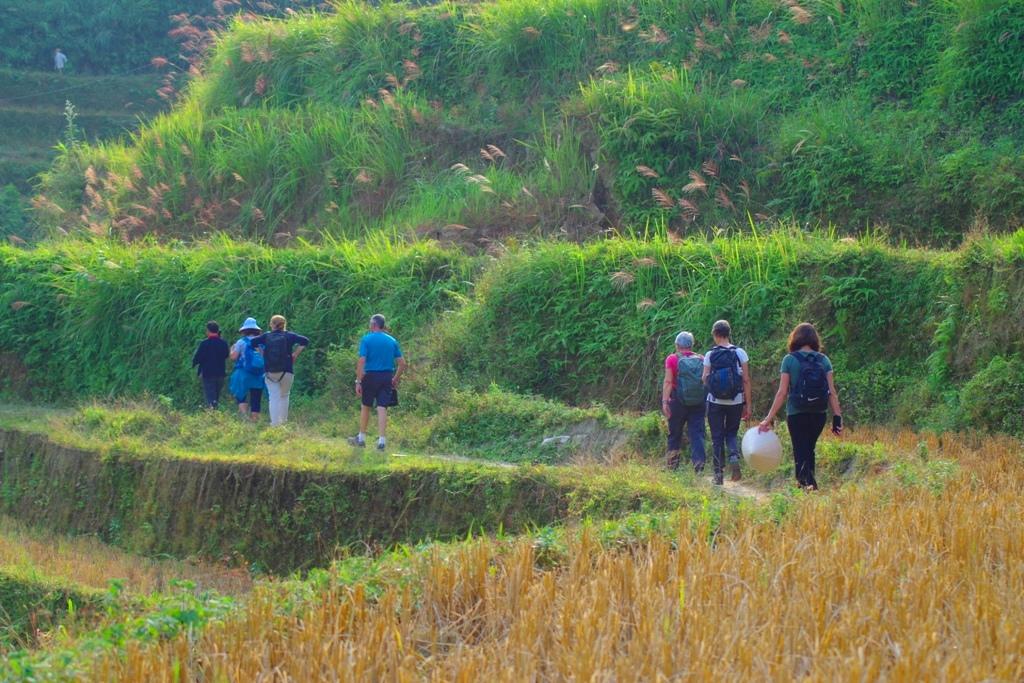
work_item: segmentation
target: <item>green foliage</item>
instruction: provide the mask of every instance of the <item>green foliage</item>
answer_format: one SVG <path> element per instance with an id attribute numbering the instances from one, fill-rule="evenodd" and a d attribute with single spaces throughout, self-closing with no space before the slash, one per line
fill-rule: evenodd
<path id="1" fill-rule="evenodd" d="M 1021 405 L 1021 397 L 1024 393 L 1024 362 L 1018 354 L 1011 357 L 996 356 L 964 385 L 960 397 L 963 425 L 969 428 L 1020 435 L 1024 435 L 1024 412 Z"/>
<path id="2" fill-rule="evenodd" d="M 234 599 L 207 591 L 197 592 L 189 582 L 173 582 L 173 589 L 165 594 L 152 595 L 130 610 L 124 609 L 116 589 L 112 587 L 110 595 L 92 599 L 94 603 L 103 602 L 103 597 L 109 597 L 106 619 L 99 628 L 67 645 L 39 651 L 21 649 L 11 653 L 0 665 L 0 679 L 23 681 L 62 681 L 84 678 L 89 674 L 91 666 L 97 656 L 111 652 L 124 653 L 125 649 L 172 638 L 182 632 L 196 633 L 209 623 L 222 618 L 235 607 Z"/>
<path id="3" fill-rule="evenodd" d="M 1016 1 L 986 0 L 946 0 L 954 12 L 947 37 L 947 46 L 938 65 L 935 90 L 958 115 L 992 111 L 1000 116 L 995 121 L 1013 126 L 1019 130 L 1024 98 L 1024 4 Z"/>
<path id="4" fill-rule="evenodd" d="M 297 391 L 307 392 L 320 385 L 325 352 L 333 344 L 353 344 L 372 312 L 385 312 L 400 338 L 407 339 L 448 306 L 453 294 L 464 293 L 472 262 L 463 255 L 427 244 L 397 247 L 380 240 L 372 244 L 340 243 L 329 249 L 302 248 L 279 251 L 222 241 L 203 250 L 183 250 L 172 247 L 134 249 L 107 243 L 54 245 L 29 253 L 7 247 L 2 256 L 3 283 L 2 306 L 13 313 L 0 318 L 0 326 L 34 377 L 41 378 L 39 398 L 76 395 L 113 396 L 146 392 L 172 397 L 179 405 L 194 405 L 199 397 L 188 362 L 208 319 L 220 320 L 230 341 L 235 340 L 230 331 L 250 314 L 265 324 L 271 313 L 285 313 L 295 330 L 312 338 L 312 347 L 298 364 Z"/>
<path id="5" fill-rule="evenodd" d="M 540 447 L 541 438 L 562 436 L 584 421 L 593 420 L 607 427 L 610 417 L 606 411 L 598 409 L 585 410 L 568 407 L 561 403 L 516 395 L 503 391 L 492 385 L 489 390 L 479 395 L 457 391 L 446 398 L 446 405 L 431 423 L 430 444 L 432 448 L 512 462 L 524 460 L 557 462 L 565 457 L 557 446 Z"/>
<path id="6" fill-rule="evenodd" d="M 64 622 L 77 619 L 84 624 L 97 616 L 103 596 L 101 592 L 79 586 L 63 585 L 50 578 L 23 571 L 15 571 L 5 567 L 0 573 L 0 650 L 7 658 L 12 650 L 30 647 L 34 644 L 39 633 L 48 631 Z"/>
<path id="7" fill-rule="evenodd" d="M 144 67 L 153 56 L 176 53 L 175 44 L 166 34 L 171 29 L 170 14 L 178 12 L 194 13 L 210 8 L 206 0 L 81 0 L 71 3 L 60 0 L 42 0 L 26 3 L 7 0 L 0 5 L 0 58 L 6 64 L 20 68 L 53 69 L 53 50 L 59 47 L 69 56 L 67 70 L 75 72 L 117 72 Z"/>
<path id="8" fill-rule="evenodd" d="M 843 386 L 843 372 L 875 368 L 878 359 L 851 351 L 859 345 L 872 346 L 882 353 L 894 353 L 913 375 L 924 359 L 906 355 L 907 345 L 926 348 L 931 336 L 928 307 L 905 302 L 933 301 L 946 273 L 941 259 L 884 248 L 870 241 L 838 244 L 821 238 L 776 233 L 764 237 L 720 238 L 711 243 L 695 240 L 677 244 L 666 241 L 610 240 L 586 246 L 548 244 L 511 254 L 486 271 L 475 290 L 476 299 L 445 325 L 439 342 L 441 355 L 480 388 L 494 380 L 504 387 L 576 403 L 598 399 L 615 408 L 656 406 L 665 355 L 671 350 L 671 341 L 681 328 L 695 332 L 699 345 L 710 345 L 710 326 L 720 317 L 732 321 L 736 342 L 751 354 L 756 396 L 766 397 L 773 391 L 787 333 L 800 320 L 813 320 L 837 351 L 837 381 Z M 870 410 L 881 415 L 891 398 L 878 391 L 872 395 L 885 400 Z M 496 352 L 504 360 L 499 374 L 488 361 Z M 871 274 L 870 291 L 858 292 L 863 274 Z"/>
<path id="9" fill-rule="evenodd" d="M 0 4 L 0 62 L 16 68 L 46 70 L 53 69 L 53 51 L 59 47 L 68 55 L 67 73 L 122 73 L 146 68 L 155 56 L 174 58 L 179 54 L 181 38 L 169 35 L 176 25 L 171 17 L 181 14 L 198 17 L 188 25 L 203 27 L 205 22 L 200 19 L 218 14 L 211 0 L 77 0 L 73 3 L 62 0 L 38 0 L 28 3 L 4 0 Z M 317 3 L 295 0 L 281 2 L 253 4 L 252 8 L 264 13 L 281 14 L 281 8 L 310 6 Z"/>
<path id="10" fill-rule="evenodd" d="M 613 166 L 615 191 L 627 210 L 623 216 L 632 224 L 664 216 L 683 215 L 692 220 L 698 214 L 710 214 L 709 220 L 733 220 L 749 207 L 752 173 L 740 157 L 763 143 L 761 121 L 764 116 L 764 105 L 756 96 L 746 92 L 724 92 L 710 85 L 696 87 L 686 70 L 653 68 L 649 73 L 637 74 L 630 71 L 623 77 L 592 82 L 582 90 L 579 107 L 599 135 L 604 162 Z M 654 189 L 668 191 L 673 199 L 689 198 L 693 205 L 688 214 L 679 204 L 673 208 L 657 205 L 651 198 Z M 707 186 L 701 189 L 679 190 L 694 178 L 689 173 L 700 173 Z M 732 207 L 723 204 L 719 191 L 731 187 L 737 192 Z M 643 177 L 636 169 L 644 165 L 659 175 L 656 179 Z M 742 186 L 747 186 L 746 197 L 739 193 Z"/>

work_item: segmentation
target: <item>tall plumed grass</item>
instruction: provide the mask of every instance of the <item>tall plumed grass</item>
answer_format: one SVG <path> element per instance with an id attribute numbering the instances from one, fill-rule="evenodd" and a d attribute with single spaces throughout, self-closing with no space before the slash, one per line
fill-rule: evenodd
<path id="1" fill-rule="evenodd" d="M 899 367 L 905 380 L 921 373 L 925 355 L 913 358 L 902 349 L 929 347 L 936 310 L 931 307 L 952 273 L 945 254 L 892 249 L 875 240 L 837 242 L 824 237 L 778 231 L 750 236 L 720 236 L 713 241 L 621 238 L 588 245 L 548 244 L 509 255 L 481 276 L 473 300 L 444 327 L 440 343 L 444 357 L 470 377 L 486 383 L 495 377 L 489 360 L 496 352 L 505 360 L 498 380 L 510 388 L 540 393 L 572 402 L 600 400 L 618 407 L 656 406 L 663 361 L 678 330 L 692 330 L 701 348 L 710 348 L 712 322 L 725 317 L 732 322 L 735 342 L 751 352 L 757 406 L 768 405 L 789 330 L 802 319 L 816 322 L 840 368 L 837 381 L 853 394 L 846 397 L 867 416 L 883 417 L 892 403 L 891 387 L 870 378 L 876 370 Z"/>
<path id="2" fill-rule="evenodd" d="M 760 161 L 748 151 L 762 146 L 766 136 L 762 128 L 766 110 L 756 94 L 694 82 L 688 70 L 656 67 L 640 74 L 630 70 L 620 77 L 606 77 L 583 86 L 576 111 L 600 137 L 603 161 L 614 169 L 614 187 L 626 208 L 626 224 L 638 224 L 662 216 L 672 217 L 683 232 L 699 218 L 703 224 L 732 224 L 754 207 L 755 173 Z"/>
<path id="3" fill-rule="evenodd" d="M 306 680 L 392 679 L 397 680 L 664 680 L 684 678 L 855 680 L 904 679 L 1012 680 L 1024 675 L 1019 653 L 1024 644 L 1024 574 L 1021 563 L 1024 511 L 1019 493 L 1024 477 L 1018 442 L 997 439 L 982 445 L 969 438 L 929 438 L 903 433 L 882 442 L 887 449 L 910 446 L 912 454 L 889 479 L 794 501 L 781 516 L 723 513 L 716 519 L 683 512 L 674 534 L 649 533 L 621 546 L 603 545 L 591 529 L 568 538 L 563 553 L 552 553 L 543 540 L 483 541 L 422 556 L 389 581 L 371 578 L 331 588 L 297 609 L 281 609 L 270 595 L 257 595 L 246 607 L 194 637 L 182 636 L 157 646 L 129 646 L 123 656 L 102 658 L 87 677 L 105 681 L 254 680 L 267 676 Z M 955 460 L 960 469 L 940 466 L 942 458 Z"/>
<path id="4" fill-rule="evenodd" d="M 27 251 L 9 247 L 0 249 L 0 331 L 8 341 L 2 383 L 18 393 L 42 399 L 150 394 L 170 396 L 188 406 L 199 399 L 187 363 L 208 319 L 218 319 L 229 337 L 245 317 L 285 313 L 296 331 L 310 335 L 314 347 L 300 359 L 297 391 L 308 396 L 347 390 L 354 356 L 354 344 L 371 313 L 384 312 L 421 370 L 420 406 L 433 415 L 441 409 L 427 404 L 450 394 L 445 386 L 485 391 L 490 385 L 582 405 L 597 401 L 618 409 L 647 409 L 657 403 L 664 358 L 681 328 L 695 332 L 699 346 L 709 345 L 711 324 L 722 317 L 732 321 L 736 342 L 751 352 L 756 412 L 767 409 L 790 329 L 806 319 L 817 324 L 834 365 L 847 413 L 854 420 L 890 420 L 948 428 L 1013 426 L 1020 358 L 1020 285 L 1013 276 L 1022 261 L 1021 235 L 977 238 L 955 252 L 891 247 L 880 235 L 856 240 L 788 228 L 683 240 L 655 225 L 647 236 L 624 236 L 581 245 L 555 240 L 495 246 L 494 255 L 473 257 L 430 240 L 404 245 L 381 238 L 275 250 L 221 239 L 195 249 L 156 245 L 128 247 L 108 242 L 58 244 Z M 498 197 L 518 191 L 508 176 L 493 170 L 485 178 Z"/>
<path id="5" fill-rule="evenodd" d="M 7 359 L 30 370 L 33 378 L 25 389 L 39 398 L 73 395 L 113 396 L 143 392 L 191 401 L 194 391 L 189 363 L 193 347 L 203 336 L 206 320 L 219 320 L 229 341 L 238 337 L 233 331 L 251 314 L 265 327 L 271 314 L 284 313 L 294 330 L 311 337 L 312 347 L 298 371 L 298 385 L 311 389 L 321 382 L 320 372 L 329 347 L 336 344 L 349 345 L 362 333 L 372 312 L 385 312 L 398 336 L 407 338 L 451 305 L 454 297 L 465 293 L 473 268 L 470 258 L 428 243 L 398 246 L 380 238 L 369 243 L 339 242 L 329 247 L 276 250 L 222 239 L 200 250 L 172 246 L 129 247 L 107 242 L 58 244 L 27 253 L 8 250 L 3 257 L 5 306 L 14 314 L 2 317 L 18 356 Z"/>

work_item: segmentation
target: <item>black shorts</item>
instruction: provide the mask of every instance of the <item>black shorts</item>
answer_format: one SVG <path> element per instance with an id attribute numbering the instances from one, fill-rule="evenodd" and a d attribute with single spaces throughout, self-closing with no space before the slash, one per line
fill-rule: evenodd
<path id="1" fill-rule="evenodd" d="M 398 393 L 392 384 L 394 373 L 389 371 L 369 371 L 364 374 L 362 381 L 362 392 L 361 401 L 363 406 L 383 408 L 394 407 L 398 405 Z"/>

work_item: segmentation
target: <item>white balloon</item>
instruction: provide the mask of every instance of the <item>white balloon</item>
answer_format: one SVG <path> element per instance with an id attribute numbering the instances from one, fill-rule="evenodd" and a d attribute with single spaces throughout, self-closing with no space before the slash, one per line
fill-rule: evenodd
<path id="1" fill-rule="evenodd" d="M 782 444 L 777 434 L 773 431 L 761 433 L 756 426 L 747 430 L 743 437 L 741 446 L 744 459 L 751 468 L 762 473 L 770 472 L 778 467 L 782 459 Z"/>

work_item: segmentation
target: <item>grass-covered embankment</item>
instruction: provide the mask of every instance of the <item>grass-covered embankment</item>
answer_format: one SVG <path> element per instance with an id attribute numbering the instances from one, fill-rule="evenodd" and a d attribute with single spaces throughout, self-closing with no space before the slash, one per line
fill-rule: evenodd
<path id="1" fill-rule="evenodd" d="M 1020 266 L 1024 258 L 1024 232 L 1004 237 L 977 237 L 955 252 L 893 248 L 876 239 L 844 240 L 779 231 L 768 235 L 684 241 L 612 239 L 585 246 L 547 243 L 515 248 L 499 259 L 474 258 L 427 243 L 403 246 L 341 242 L 331 247 L 276 250 L 221 241 L 187 250 L 167 246 L 126 247 L 100 242 L 0 250 L 0 306 L 10 312 L 0 319 L 0 332 L 7 341 L 2 380 L 11 391 L 40 400 L 149 394 L 168 396 L 181 405 L 192 405 L 200 398 L 187 363 L 207 319 L 218 318 L 225 327 L 252 313 L 264 321 L 273 311 L 287 314 L 295 330 L 310 335 L 314 347 L 299 360 L 297 393 L 349 406 L 356 341 L 371 312 L 387 314 L 413 365 L 405 391 L 405 411 L 423 420 L 416 447 L 457 451 L 461 444 L 484 451 L 505 441 L 515 446 L 511 459 L 523 459 L 530 447 L 521 437 L 592 418 L 611 424 L 598 413 L 568 413 L 557 406 L 505 400 L 501 392 L 527 392 L 581 406 L 598 400 L 616 409 L 647 409 L 655 405 L 664 359 L 679 328 L 695 330 L 702 345 L 714 319 L 731 319 L 738 343 L 751 351 L 757 412 L 766 410 L 788 332 L 800 320 L 813 320 L 823 333 L 849 417 L 956 429 L 972 427 L 1019 433 L 1023 427 L 1015 401 L 1024 373 L 1020 357 L 1024 314 Z"/>
<path id="2" fill-rule="evenodd" d="M 325 233 L 359 235 L 367 231 L 435 234 L 484 245 L 511 232 L 588 236 L 610 226 L 656 224 L 680 231 L 746 221 L 748 215 L 835 222 L 854 232 L 867 224 L 887 224 L 898 234 L 933 243 L 957 242 L 972 221 L 1016 229 L 1024 212 L 1024 166 L 1020 158 L 1024 16 L 1021 4 L 973 0 L 869 1 L 853 3 L 708 0 L 493 0 L 479 3 L 393 4 L 342 2 L 333 14 L 305 14 L 282 20 L 237 22 L 222 37 L 183 101 L 128 142 L 75 149 L 61 158 L 44 182 L 44 217 L 50 224 L 133 237 L 149 233 L 187 237 L 223 230 L 268 241 Z"/>
<path id="3" fill-rule="evenodd" d="M 611 517 L 642 509 L 673 509 L 679 505 L 700 504 L 701 494 L 684 480 L 638 466 L 574 468 L 514 467 L 426 458 L 382 456 L 336 445 L 335 454 L 304 454 L 304 440 L 277 433 L 273 457 L 203 451 L 200 443 L 190 451 L 166 446 L 174 427 L 146 413 L 91 412 L 83 422 L 16 411 L 5 412 L 1 436 L 0 495 L 4 511 L 24 522 L 74 534 L 92 534 L 132 552 L 231 559 L 278 572 L 325 564 L 345 547 L 464 537 L 468 534 L 503 530 L 510 533 L 584 516 Z"/>

